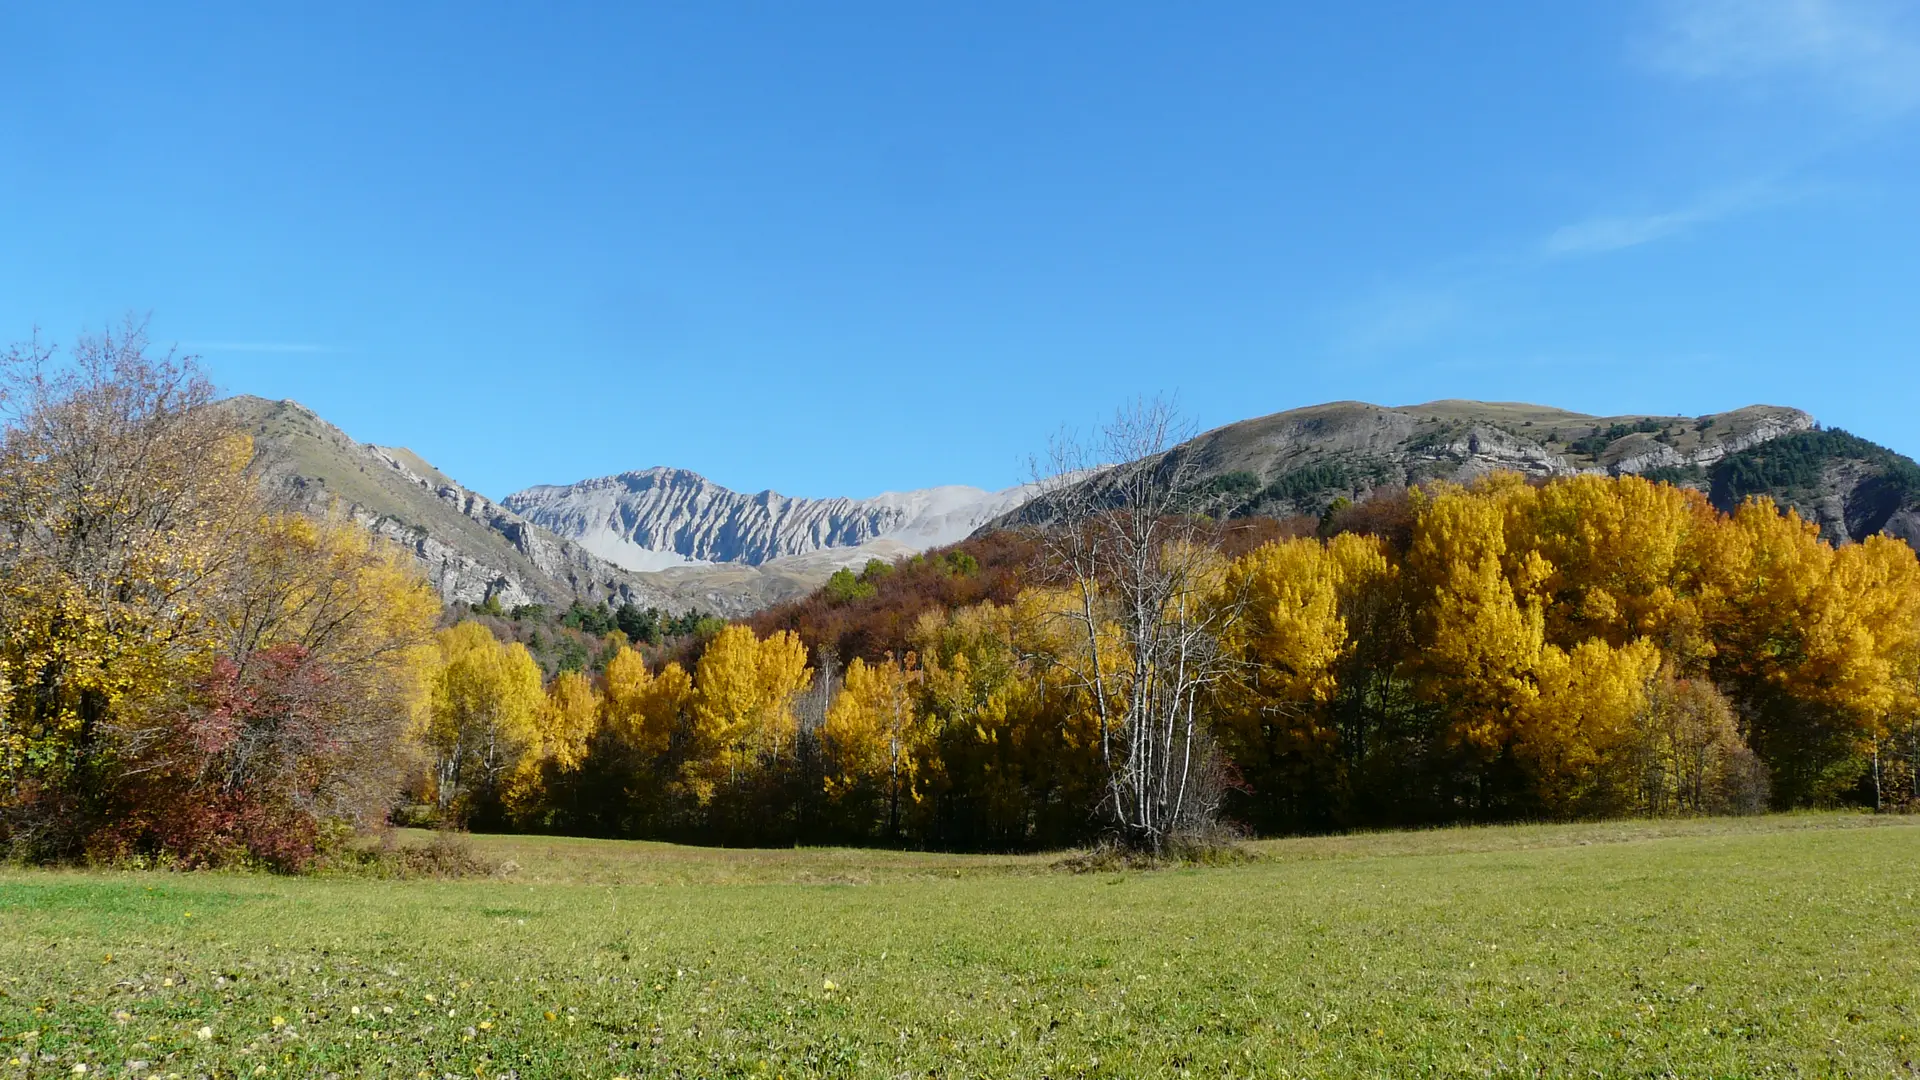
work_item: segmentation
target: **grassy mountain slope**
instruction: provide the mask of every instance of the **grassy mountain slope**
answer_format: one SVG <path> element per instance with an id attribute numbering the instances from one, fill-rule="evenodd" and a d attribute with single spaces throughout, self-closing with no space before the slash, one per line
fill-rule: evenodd
<path id="1" fill-rule="evenodd" d="M 337 505 L 371 528 L 410 550 L 448 603 L 477 603 L 496 595 L 507 608 L 532 602 L 562 609 L 577 599 L 591 603 L 631 603 L 678 612 L 697 609 L 735 617 L 810 593 L 843 565 L 906 553 L 884 541 L 856 553 L 835 549 L 773 560 L 759 566 L 724 564 L 647 572 L 626 571 L 462 485 L 408 449 L 361 444 L 299 403 L 242 396 L 224 401 L 253 436 L 266 477 L 310 511 Z"/>
<path id="2" fill-rule="evenodd" d="M 303 507 L 316 510 L 335 505 L 412 552 L 447 602 L 474 603 L 496 595 L 504 605 L 538 603 L 564 605 L 577 598 L 600 602 L 625 599 L 644 604 L 663 604 L 666 593 L 596 558 L 458 484 L 409 451 L 358 443 L 299 403 L 238 396 L 226 402 L 253 435 L 265 477 L 288 492 Z"/>
<path id="3" fill-rule="evenodd" d="M 1799 410 L 1759 405 L 1703 417 L 1645 416 L 1599 417 L 1525 404 L 1450 400 L 1405 407 L 1387 407 L 1358 402 L 1336 402 L 1250 419 L 1205 432 L 1156 457 L 1129 463 L 1084 481 L 1095 488 L 1110 487 L 1125 470 L 1162 470 L 1189 463 L 1214 493 L 1219 512 L 1235 516 L 1319 514 L 1337 498 L 1360 501 L 1376 490 L 1439 480 L 1463 481 L 1499 469 L 1541 476 L 1597 471 L 1640 473 L 1657 468 L 1706 470 L 1731 454 L 1814 427 L 1812 418 Z M 1042 499 L 993 524 L 1046 519 L 1049 505 Z"/>

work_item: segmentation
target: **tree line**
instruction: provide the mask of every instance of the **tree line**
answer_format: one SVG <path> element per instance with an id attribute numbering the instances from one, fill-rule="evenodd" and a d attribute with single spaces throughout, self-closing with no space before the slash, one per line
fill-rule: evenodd
<path id="1" fill-rule="evenodd" d="M 926 562 L 857 578 L 871 593 L 839 589 L 713 639 L 690 670 L 675 662 L 653 676 L 578 682 L 567 691 L 579 710 L 572 750 L 545 761 L 505 818 L 525 828 L 750 842 L 863 841 L 968 848 L 1031 848 L 1077 843 L 1137 827 L 1140 837 L 1233 823 L 1256 833 L 1522 819 L 1721 813 L 1835 804 L 1890 806 L 1920 800 L 1920 566 L 1908 545 L 1883 536 L 1835 548 L 1811 525 L 1759 498 L 1723 514 L 1698 492 L 1629 476 L 1588 475 L 1540 482 L 1503 474 L 1391 494 L 1247 544 L 1247 524 L 1178 514 L 1174 492 L 1131 491 L 1125 503 L 1149 508 L 1127 525 L 1113 506 L 1097 507 L 1025 541 L 977 546 L 990 572 L 1020 549 L 1027 572 L 972 584 Z M 1105 805 L 1122 793 L 1140 808 L 1163 800 L 1166 822 Z M 1115 778 L 1152 765 L 1171 777 L 1160 787 Z M 1128 766 L 1114 741 L 1159 749 Z M 1128 718 L 1152 715 L 1158 726 L 1127 731 Z"/>
<path id="2" fill-rule="evenodd" d="M 1112 841 L 1157 851 L 1233 831 L 1282 832 L 1441 822 L 1734 812 L 1837 803 L 1898 805 L 1920 797 L 1920 564 L 1906 544 L 1880 537 L 1838 547 L 1762 498 L 1724 514 L 1697 492 L 1625 475 L 1531 481 L 1513 474 L 1400 491 L 1293 523 L 1211 515 L 1220 493 L 1160 453 L 1174 434 L 1159 405 L 1123 412 L 1096 454 L 1063 453 L 1040 486 L 1045 518 L 950 551 L 846 573 L 809 600 L 741 625 L 634 610 L 445 611 L 403 556 L 348 520 L 294 514 L 259 487 L 251 448 L 191 364 L 150 357 L 137 329 L 82 341 L 64 362 L 35 344 L 7 355 L 0 504 L 0 844 L 18 856 L 303 867 L 344 836 L 389 820 L 724 843 L 854 842 L 1005 851 Z M 1101 460 L 1160 462 L 1082 482 Z M 565 635 L 566 649 L 537 656 L 544 635 Z"/>

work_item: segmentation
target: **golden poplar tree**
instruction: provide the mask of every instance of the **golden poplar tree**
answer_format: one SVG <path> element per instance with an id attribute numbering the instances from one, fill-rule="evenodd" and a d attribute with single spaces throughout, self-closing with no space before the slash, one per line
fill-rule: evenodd
<path id="1" fill-rule="evenodd" d="M 639 651 L 622 646 L 608 662 L 604 675 L 604 719 L 608 730 L 626 746 L 644 757 L 656 757 L 668 752 L 692 697 L 692 680 L 678 663 L 668 663 L 658 675 L 651 673 Z"/>
<path id="2" fill-rule="evenodd" d="M 877 790 L 886 807 L 885 835 L 892 838 L 900 833 L 902 801 L 918 803 L 923 795 L 918 781 L 932 751 L 932 729 L 917 702 L 917 691 L 921 676 L 916 657 L 911 652 L 901 661 L 888 654 L 884 660 L 870 665 L 858 657 L 848 666 L 842 688 L 828 709 L 820 734 L 833 770 L 825 782 L 829 794 L 844 796 L 867 785 Z"/>
<path id="3" fill-rule="evenodd" d="M 522 644 L 499 642 L 483 624 L 465 621 L 439 633 L 442 666 L 434 683 L 431 718 L 423 737 L 432 757 L 437 802 L 444 811 L 471 812 L 500 797 L 502 781 L 539 743 L 538 715 L 546 703 L 539 667 Z"/>
<path id="4" fill-rule="evenodd" d="M 553 680 L 541 705 L 535 710 L 529 742 L 502 784 L 501 801 L 510 814 L 522 823 L 533 821 L 549 801 L 549 785 L 563 781 L 566 774 L 580 769 L 600 721 L 602 700 L 591 679 L 579 671 L 563 671 Z"/>
<path id="5" fill-rule="evenodd" d="M 1516 477 L 1495 475 L 1469 489 L 1445 488 L 1424 505 L 1417 517 L 1406 572 L 1418 604 L 1421 647 L 1411 660 L 1427 697 L 1446 710 L 1450 739 L 1487 759 L 1498 755 L 1510 744 L 1517 719 L 1539 696 L 1533 675 L 1546 642 L 1545 610 L 1534 590 L 1553 570 L 1538 554 L 1508 544 L 1508 515 L 1531 501 L 1534 492 Z"/>
<path id="6" fill-rule="evenodd" d="M 1637 639 L 1617 648 L 1596 636 L 1566 651 L 1550 644 L 1542 649 L 1534 675 L 1538 693 L 1516 717 L 1513 748 L 1531 775 L 1534 796 L 1545 811 L 1556 816 L 1591 815 L 1622 812 L 1631 806 L 1635 793 L 1631 750 L 1637 735 L 1636 722 L 1647 707 L 1647 687 L 1663 661 L 1659 650 L 1649 639 Z"/>
<path id="7" fill-rule="evenodd" d="M 1397 574 L 1378 538 L 1346 533 L 1326 541 L 1305 537 L 1268 544 L 1237 559 L 1221 577 L 1219 602 L 1240 603 L 1244 609 L 1220 643 L 1234 661 L 1211 697 L 1215 733 L 1224 751 L 1251 784 L 1274 795 L 1265 804 L 1282 818 L 1308 800 L 1328 798 L 1346 783 L 1346 761 L 1364 748 L 1364 731 L 1343 729 L 1334 702 L 1344 691 L 1357 695 L 1366 676 L 1343 688 L 1359 643 L 1349 624 L 1349 614 L 1392 585 Z"/>
<path id="8" fill-rule="evenodd" d="M 1638 637 L 1649 637 L 1675 651 L 1697 654 L 1698 603 L 1710 575 L 1711 535 L 1722 524 L 1702 493 L 1630 476 L 1583 475 L 1543 485 L 1509 525 L 1512 542 L 1537 553 L 1552 570 L 1534 586 L 1545 602 L 1550 640 L 1566 649 L 1597 636 L 1618 647 Z"/>
<path id="9" fill-rule="evenodd" d="M 710 799 L 719 783 L 736 784 L 744 774 L 791 751 L 798 730 L 792 700 L 812 683 L 804 644 L 790 631 L 778 631 L 762 641 L 748 626 L 730 625 L 713 637 L 696 666 L 691 712 L 693 745 L 688 766 L 690 787 L 701 802 Z"/>

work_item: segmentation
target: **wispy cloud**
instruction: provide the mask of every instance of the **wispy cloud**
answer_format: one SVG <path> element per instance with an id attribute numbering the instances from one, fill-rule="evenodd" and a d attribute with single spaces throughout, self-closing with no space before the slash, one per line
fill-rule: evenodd
<path id="1" fill-rule="evenodd" d="M 1644 214 L 1596 217 L 1563 226 L 1550 232 L 1540 244 L 1540 254 L 1551 259 L 1605 254 L 1678 236 L 1692 229 L 1790 200 L 1792 196 L 1770 183 L 1758 182 L 1717 191 L 1676 209 Z"/>
<path id="2" fill-rule="evenodd" d="M 1555 257 L 1600 254 L 1647 244 L 1679 233 L 1705 219 L 1695 212 L 1679 211 L 1632 217 L 1610 217 L 1593 219 L 1561 227 L 1553 231 L 1542 244 L 1543 253 Z"/>
<path id="3" fill-rule="evenodd" d="M 307 354 L 333 353 L 339 350 L 330 346 L 310 343 L 263 341 L 196 341 L 183 343 L 182 348 L 190 352 L 209 353 Z"/>
<path id="4" fill-rule="evenodd" d="M 1920 6 L 1891 0 L 1665 0 L 1663 24 L 1647 52 L 1654 65 L 1679 77 L 1756 85 L 1796 83 L 1819 92 L 1852 109 L 1881 117 L 1920 108 Z"/>
<path id="5" fill-rule="evenodd" d="M 1640 59 L 1665 77 L 1738 88 L 1764 96 L 1798 96 L 1836 110 L 1848 123 L 1828 124 L 1854 138 L 1920 111 L 1920 3 L 1915 0 L 1650 0 L 1658 16 L 1652 34 L 1637 43 Z M 1419 276 L 1424 282 L 1384 287 L 1336 315 L 1335 348 L 1356 353 L 1389 352 L 1483 331 L 1497 310 L 1513 307 L 1515 285 L 1553 266 L 1665 242 L 1772 208 L 1818 196 L 1823 186 L 1806 178 L 1807 165 L 1820 154 L 1803 152 L 1795 159 L 1775 162 L 1767 175 L 1651 205 L 1612 198 L 1613 206 L 1555 227 L 1532 239 L 1459 258 Z"/>
<path id="6" fill-rule="evenodd" d="M 1713 191 L 1672 209 L 1644 213 L 1595 216 L 1558 227 L 1535 241 L 1454 258 L 1420 276 L 1423 280 L 1386 285 L 1338 313 L 1333 345 L 1341 351 L 1364 354 L 1391 352 L 1489 326 L 1491 309 L 1510 302 L 1514 284 L 1567 260 L 1594 257 L 1667 240 L 1713 224 L 1812 196 L 1816 189 L 1803 185 L 1788 186 L 1770 177 Z"/>

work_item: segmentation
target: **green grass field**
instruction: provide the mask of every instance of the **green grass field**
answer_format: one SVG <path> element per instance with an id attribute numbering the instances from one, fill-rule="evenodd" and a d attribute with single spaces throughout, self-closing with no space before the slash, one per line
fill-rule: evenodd
<path id="1" fill-rule="evenodd" d="M 1068 874 L 1043 857 L 976 857 L 841 851 L 726 851 L 548 838 L 475 837 L 478 848 L 519 865 L 507 879 L 444 882 L 206 874 L 0 870 L 0 1077 L 95 1075 L 538 1077 L 1492 1076 L 1909 1076 L 1920 1062 L 1920 820 L 1821 815 L 1699 822 L 1468 829 L 1260 843 L 1254 864 L 1178 871 Z"/>

